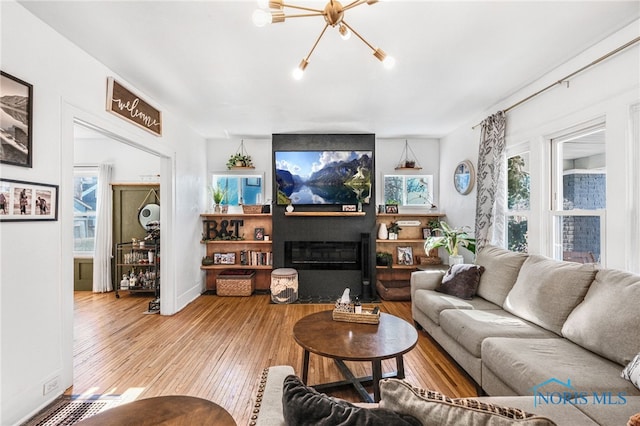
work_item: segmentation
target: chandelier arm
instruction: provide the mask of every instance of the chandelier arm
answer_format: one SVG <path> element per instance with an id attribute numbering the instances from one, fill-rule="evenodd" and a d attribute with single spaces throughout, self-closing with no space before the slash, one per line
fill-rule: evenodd
<path id="1" fill-rule="evenodd" d="M 324 13 L 320 12 L 317 13 L 303 14 L 285 15 L 283 16 L 285 19 L 292 18 L 309 17 L 316 16 L 324 16 Z"/>
<path id="2" fill-rule="evenodd" d="M 343 11 L 353 8 L 362 4 L 366 3 L 367 0 L 354 0 L 353 2 L 345 6 L 343 6 Z"/>
<path id="3" fill-rule="evenodd" d="M 372 50 L 375 52 L 376 49 L 367 41 L 356 31 L 349 25 L 343 20 L 342 19 L 342 24 L 343 24 L 353 33 L 362 41 Z"/>
<path id="4" fill-rule="evenodd" d="M 329 25 L 328 23 L 327 23 L 313 45 L 313 46 L 306 57 L 305 57 L 304 61 L 308 61 L 310 57 L 315 49 L 320 40 L 323 36 Z"/>
<path id="5" fill-rule="evenodd" d="M 295 5 L 287 4 L 283 3 L 282 6 L 282 7 L 286 7 L 294 9 L 304 10 L 313 12 L 322 13 L 322 10 L 318 9 L 311 8 Z"/>

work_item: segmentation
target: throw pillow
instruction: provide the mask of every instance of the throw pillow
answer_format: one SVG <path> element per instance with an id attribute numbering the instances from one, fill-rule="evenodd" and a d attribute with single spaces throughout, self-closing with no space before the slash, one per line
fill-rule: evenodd
<path id="1" fill-rule="evenodd" d="M 620 376 L 625 379 L 630 381 L 636 388 L 640 389 L 640 353 L 635 356 L 631 362 L 624 368 Z"/>
<path id="2" fill-rule="evenodd" d="M 284 379 L 282 401 L 285 424 L 299 426 L 309 425 L 328 426 L 350 425 L 381 426 L 393 425 L 404 426 L 421 426 L 420 422 L 408 415 L 398 414 L 386 409 L 378 408 L 361 408 L 342 400 L 330 397 L 303 384 L 297 376 L 289 375 Z"/>
<path id="3" fill-rule="evenodd" d="M 380 407 L 392 410 L 398 413 L 412 416 L 423 421 L 423 425 L 440 425 L 449 424 L 483 426 L 512 425 L 543 426 L 555 426 L 554 422 L 545 417 L 532 414 L 516 408 L 504 407 L 466 398 L 452 399 L 437 392 L 414 387 L 403 380 L 395 379 L 385 379 L 380 382 L 381 394 Z"/>
<path id="4" fill-rule="evenodd" d="M 451 266 L 443 278 L 441 284 L 436 291 L 451 295 L 463 299 L 470 300 L 475 296 L 480 280 L 481 275 L 486 269 L 482 266 L 471 264 L 457 264 Z"/>

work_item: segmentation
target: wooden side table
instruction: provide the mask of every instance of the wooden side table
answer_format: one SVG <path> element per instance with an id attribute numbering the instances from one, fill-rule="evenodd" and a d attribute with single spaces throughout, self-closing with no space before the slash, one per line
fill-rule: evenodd
<path id="1" fill-rule="evenodd" d="M 188 396 L 161 396 L 138 400 L 109 409 L 77 423 L 82 426 L 133 425 L 138 426 L 154 426 L 158 425 L 171 426 L 206 425 L 225 426 L 236 426 L 236 422 L 226 410 L 214 402 L 205 399 Z"/>
<path id="2" fill-rule="evenodd" d="M 333 358 L 346 381 L 317 385 L 313 387 L 320 391 L 348 384 L 353 385 L 365 402 L 378 402 L 380 398 L 379 382 L 382 378 L 393 377 L 404 378 L 404 369 L 403 354 L 414 348 L 418 340 L 418 334 L 413 326 L 400 318 L 381 312 L 379 324 L 367 324 L 333 321 L 331 311 L 323 311 L 303 317 L 293 327 L 294 340 L 304 349 L 302 375 L 302 381 L 306 384 L 308 376 L 309 358 L 311 352 L 329 358 Z M 356 378 L 343 361 L 361 361 L 372 362 L 372 376 Z M 382 375 L 381 360 L 396 358 L 397 372 Z M 372 382 L 374 394 L 373 400 L 362 384 Z"/>

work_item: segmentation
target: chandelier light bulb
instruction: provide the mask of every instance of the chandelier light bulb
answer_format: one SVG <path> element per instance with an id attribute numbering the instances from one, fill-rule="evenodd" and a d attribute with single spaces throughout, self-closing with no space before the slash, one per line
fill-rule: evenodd
<path id="1" fill-rule="evenodd" d="M 386 69 L 390 69 L 394 68 L 396 61 L 394 57 L 392 56 L 386 56 L 386 58 L 382 61 L 383 65 Z"/>
<path id="2" fill-rule="evenodd" d="M 262 27 L 272 22 L 272 14 L 264 10 L 260 9 L 256 9 L 253 13 L 252 18 L 254 24 L 259 27 Z"/>
<path id="3" fill-rule="evenodd" d="M 298 67 L 297 67 L 292 71 L 292 75 L 295 80 L 301 80 L 304 74 L 304 71 Z"/>
<path id="4" fill-rule="evenodd" d="M 345 40 L 349 40 L 351 36 L 351 31 L 343 24 L 341 24 L 338 29 L 339 32 L 342 39 Z"/>

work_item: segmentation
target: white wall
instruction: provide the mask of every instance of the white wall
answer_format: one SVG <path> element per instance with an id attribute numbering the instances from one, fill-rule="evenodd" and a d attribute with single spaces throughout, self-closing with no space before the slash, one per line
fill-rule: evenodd
<path id="1" fill-rule="evenodd" d="M 103 163 L 113 164 L 112 179 L 112 183 L 137 183 L 146 182 L 142 179 L 158 178 L 160 174 L 160 159 L 158 156 L 115 140 L 106 137 L 102 138 L 74 138 L 74 163 L 84 165 L 95 165 Z"/>
<path id="2" fill-rule="evenodd" d="M 606 221 L 606 266 L 624 269 L 628 264 L 628 258 L 638 255 L 624 250 L 630 246 L 629 241 L 640 237 L 631 233 L 631 209 L 627 197 L 631 190 L 633 164 L 628 160 L 631 150 L 629 123 L 631 106 L 640 102 L 640 45 L 636 45 L 572 78 L 568 87 L 558 85 L 507 113 L 507 146 L 529 143 L 531 148 L 531 199 L 532 216 L 529 221 L 529 252 L 550 255 L 549 236 L 544 230 L 548 223 L 549 199 L 549 139 L 568 129 L 601 117 L 606 119 L 607 212 Z M 639 36 L 640 21 L 637 21 L 592 47 L 499 104 L 487 109 L 484 116 L 476 117 L 461 128 L 441 140 L 441 203 L 446 210 L 447 216 L 453 225 L 474 225 L 476 198 L 475 188 L 467 197 L 457 194 L 452 185 L 451 175 L 457 162 L 467 158 L 477 164 L 480 127 L 472 128 L 486 117 L 519 101 L 546 86 L 561 79 L 585 65 Z M 467 253 L 467 261 L 472 257 Z"/>
<path id="3" fill-rule="evenodd" d="M 201 225 L 197 214 L 204 208 L 206 167 L 204 139 L 189 129 L 177 115 L 157 105 L 163 112 L 163 137 L 156 137 L 105 111 L 106 79 L 112 75 L 127 85 L 124 80 L 55 32 L 13 1 L 1 1 L 0 6 L 1 70 L 33 84 L 33 168 L 1 165 L 0 177 L 60 185 L 59 220 L 54 222 L 0 222 L 0 320 L 1 336 L 0 359 L 0 425 L 12 425 L 26 419 L 72 384 L 73 348 L 72 170 L 73 166 L 73 119 L 79 118 L 109 131 L 161 157 L 161 184 L 163 207 L 169 213 L 163 221 L 163 272 L 162 314 L 172 314 L 198 295 L 203 287 L 199 262 Z M 43 397 L 43 383 L 58 376 L 60 385 L 54 392 Z M 153 100 L 141 93 L 152 104 Z"/>

